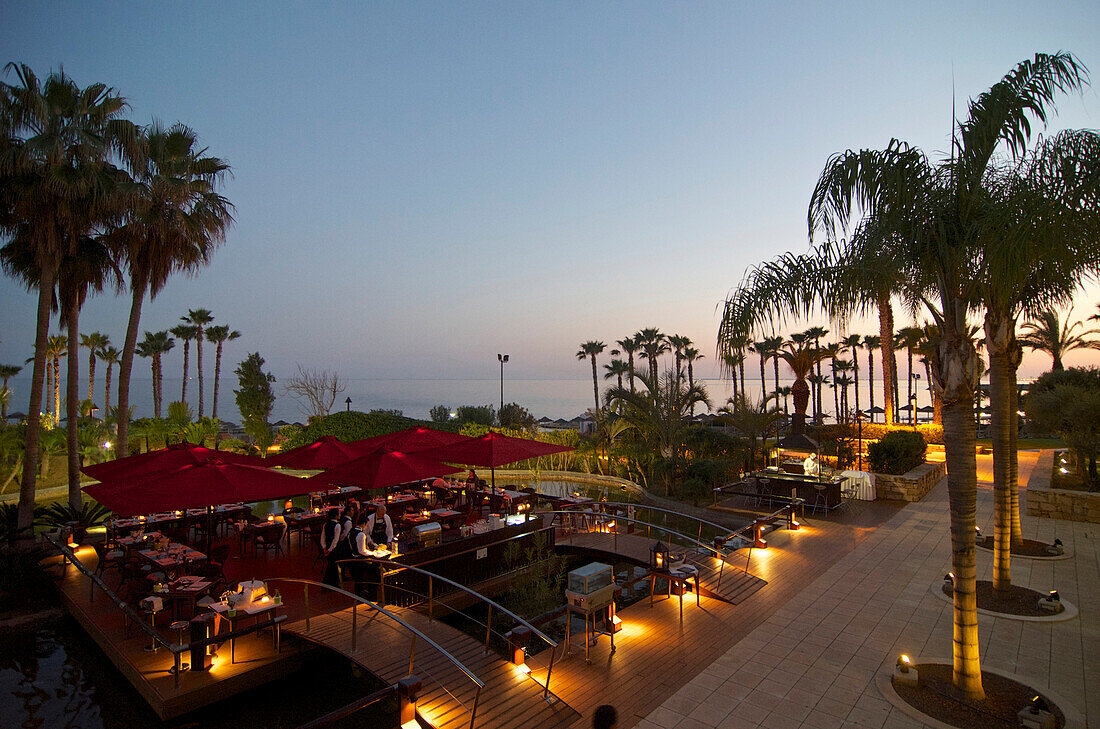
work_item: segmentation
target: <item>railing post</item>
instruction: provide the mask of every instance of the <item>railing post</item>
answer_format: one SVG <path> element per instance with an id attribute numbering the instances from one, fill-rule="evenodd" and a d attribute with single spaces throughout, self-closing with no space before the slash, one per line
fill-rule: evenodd
<path id="1" fill-rule="evenodd" d="M 552 645 L 551 648 L 550 659 L 544 689 L 544 698 L 548 697 L 550 681 L 556 653 L 556 645 Z"/>
<path id="2" fill-rule="evenodd" d="M 471 713 L 470 729 L 473 729 L 476 718 L 482 687 L 479 686 L 475 695 L 475 699 L 472 712 Z"/>
<path id="3" fill-rule="evenodd" d="M 309 595 L 309 586 L 308 583 L 304 585 L 304 604 L 305 616 L 306 632 L 310 632 L 310 618 Z"/>
<path id="4" fill-rule="evenodd" d="M 415 653 L 416 639 L 416 635 L 415 632 L 412 636 L 410 651 L 409 668 L 409 675 L 413 675 Z"/>
<path id="5" fill-rule="evenodd" d="M 429 609 L 429 621 L 434 622 L 434 599 L 433 580 L 430 575 L 428 580 L 429 584 L 428 587 Z"/>
<path id="6" fill-rule="evenodd" d="M 488 613 L 486 625 L 486 632 L 485 653 L 487 654 L 489 650 L 492 616 L 492 612 L 493 608 L 492 604 L 489 604 L 488 609 Z"/>
<path id="7" fill-rule="evenodd" d="M 173 648 L 174 662 L 174 687 L 177 691 L 179 688 L 179 678 L 181 671 L 181 664 L 179 652 Z"/>
<path id="8" fill-rule="evenodd" d="M 358 603 L 353 603 L 352 610 L 351 649 L 353 653 L 357 651 L 357 607 Z"/>

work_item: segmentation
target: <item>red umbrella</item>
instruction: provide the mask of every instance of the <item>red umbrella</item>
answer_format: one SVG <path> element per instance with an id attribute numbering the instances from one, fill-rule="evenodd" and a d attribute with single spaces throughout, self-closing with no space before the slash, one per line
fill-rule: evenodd
<path id="1" fill-rule="evenodd" d="M 482 436 L 424 451 L 419 454 L 445 461 L 492 468 L 491 475 L 495 489 L 495 467 L 529 459 L 535 457 L 574 450 L 570 447 L 557 445 L 531 439 L 510 437 L 491 431 Z"/>
<path id="2" fill-rule="evenodd" d="M 203 507 L 226 503 L 251 502 L 290 497 L 308 493 L 312 487 L 309 480 L 280 473 L 263 467 L 226 462 L 215 456 L 205 461 L 187 465 L 168 471 L 155 472 L 136 478 L 118 478 L 87 486 L 83 490 L 98 501 L 122 516 Z"/>
<path id="3" fill-rule="evenodd" d="M 417 481 L 425 478 L 454 473 L 456 468 L 418 454 L 411 454 L 400 451 L 378 450 L 311 477 L 307 481 L 314 484 L 311 490 L 316 488 L 317 483 L 357 486 L 369 490 L 383 489 L 390 486 Z"/>
<path id="4" fill-rule="evenodd" d="M 162 449 L 83 467 L 81 471 L 91 477 L 101 481 L 123 478 L 136 478 L 160 471 L 172 470 L 185 466 L 203 463 L 215 457 L 224 463 L 232 463 L 244 465 L 262 466 L 266 463 L 261 458 L 224 451 L 218 451 L 182 441 Z"/>
<path id="5" fill-rule="evenodd" d="M 370 453 L 381 448 L 400 451 L 407 453 L 412 453 L 469 440 L 469 437 L 454 433 L 436 430 L 422 426 L 418 426 L 404 430 L 356 441 L 350 444 L 359 450 L 361 454 Z"/>
<path id="6" fill-rule="evenodd" d="M 352 444 L 345 443 L 333 436 L 325 435 L 313 443 L 273 456 L 265 461 L 265 465 L 308 470 L 329 468 L 340 465 L 360 456 L 363 453 Z"/>

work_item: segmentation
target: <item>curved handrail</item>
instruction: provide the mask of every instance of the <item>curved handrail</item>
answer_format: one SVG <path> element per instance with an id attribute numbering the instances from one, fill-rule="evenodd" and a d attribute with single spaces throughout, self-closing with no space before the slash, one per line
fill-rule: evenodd
<path id="1" fill-rule="evenodd" d="M 541 631 L 526 620 L 509 610 L 490 598 L 479 593 L 466 586 L 433 572 L 417 567 L 374 557 L 362 557 L 348 560 L 340 560 L 338 564 L 346 562 L 370 562 L 389 567 L 394 571 L 409 570 L 421 574 L 455 587 L 487 603 L 500 612 L 510 617 L 518 623 L 528 628 L 536 635 L 552 647 L 557 647 L 558 643 L 547 636 Z"/>
<path id="2" fill-rule="evenodd" d="M 281 582 L 301 584 L 323 588 L 342 595 L 349 598 L 356 603 L 365 605 L 378 612 L 390 618 L 404 627 L 418 638 L 423 640 L 442 654 L 480 688 L 483 688 L 485 684 L 462 663 L 428 636 L 389 611 L 366 599 L 340 588 L 311 580 L 307 580 L 299 578 L 275 577 L 264 580 L 267 582 Z"/>
<path id="3" fill-rule="evenodd" d="M 713 553 L 715 557 L 724 562 L 726 557 L 719 549 L 668 527 L 647 522 L 638 519 L 617 515 L 613 516 L 616 521 L 621 519 L 636 524 L 640 524 L 660 530 L 679 537 Z M 536 514 L 547 514 L 581 516 L 605 517 L 610 515 L 602 512 L 592 511 L 564 510 L 546 510 L 534 512 Z M 733 534 L 740 539 L 745 539 L 740 535 Z"/>
<path id="4" fill-rule="evenodd" d="M 661 507 L 644 504 L 625 502 L 607 502 L 602 501 L 591 504 L 602 506 L 607 505 L 628 507 L 632 506 L 638 509 L 647 509 L 661 512 L 688 519 L 710 526 L 727 533 L 727 538 L 736 534 L 740 530 L 735 530 L 723 525 L 703 519 L 687 513 Z"/>

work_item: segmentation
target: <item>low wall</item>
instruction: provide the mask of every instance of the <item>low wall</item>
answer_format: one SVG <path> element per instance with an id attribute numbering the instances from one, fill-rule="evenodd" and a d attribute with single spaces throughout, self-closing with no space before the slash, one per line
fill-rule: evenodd
<path id="1" fill-rule="evenodd" d="M 876 499 L 900 500 L 912 502 L 921 500 L 945 475 L 945 464 L 934 462 L 921 464 L 902 475 L 896 475 L 875 473 Z"/>
<path id="2" fill-rule="evenodd" d="M 1075 521 L 1100 523 L 1100 493 L 1051 488 L 1054 463 L 1055 450 L 1042 450 L 1027 482 L 1026 505 L 1027 515 Z"/>

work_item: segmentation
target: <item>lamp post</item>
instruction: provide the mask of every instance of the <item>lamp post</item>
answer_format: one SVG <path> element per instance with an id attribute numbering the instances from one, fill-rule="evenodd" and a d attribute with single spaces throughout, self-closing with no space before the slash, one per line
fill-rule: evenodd
<path id="1" fill-rule="evenodd" d="M 857 421 L 858 441 L 857 450 L 858 470 L 862 472 L 862 424 L 865 417 L 865 413 L 858 409 L 855 415 Z"/>
<path id="2" fill-rule="evenodd" d="M 503 394 L 503 365 L 509 361 L 509 355 L 498 353 L 497 355 L 500 366 L 500 410 L 503 410 L 504 401 Z M 498 418 L 499 416 L 499 410 L 498 412 Z"/>
<path id="3" fill-rule="evenodd" d="M 345 401 L 346 405 L 346 412 L 350 412 L 351 398 L 349 397 L 351 396 L 347 397 Z"/>

